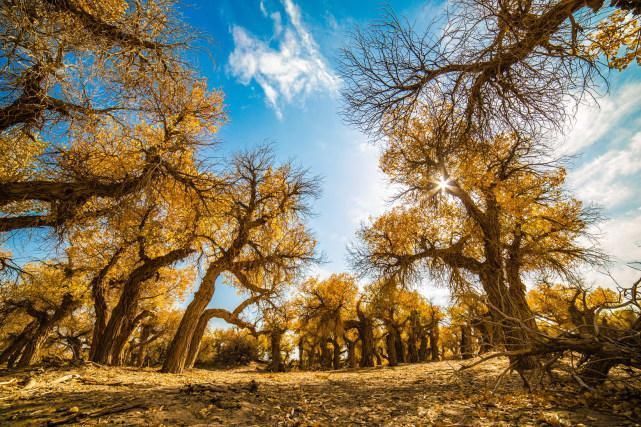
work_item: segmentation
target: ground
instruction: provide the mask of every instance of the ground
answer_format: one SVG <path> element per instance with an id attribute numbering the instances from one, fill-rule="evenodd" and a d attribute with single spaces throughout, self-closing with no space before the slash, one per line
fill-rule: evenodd
<path id="1" fill-rule="evenodd" d="M 641 407 L 638 394 L 615 384 L 603 386 L 601 392 L 581 393 L 571 384 L 551 386 L 527 393 L 515 373 L 507 374 L 493 392 L 496 381 L 506 365 L 502 360 L 487 362 L 469 370 L 459 371 L 461 362 L 448 361 L 380 368 L 318 372 L 293 372 L 278 374 L 260 372 L 254 367 L 215 371 L 194 369 L 180 375 L 162 374 L 153 369 L 110 368 L 91 364 L 70 368 L 38 368 L 20 371 L 0 371 L 0 425 L 22 426 L 31 425 L 227 425 L 283 425 L 288 426 L 341 425 L 409 425 L 462 426 L 475 425 L 552 426 L 575 425 L 595 426 L 636 425 L 635 420 L 641 420 Z"/>

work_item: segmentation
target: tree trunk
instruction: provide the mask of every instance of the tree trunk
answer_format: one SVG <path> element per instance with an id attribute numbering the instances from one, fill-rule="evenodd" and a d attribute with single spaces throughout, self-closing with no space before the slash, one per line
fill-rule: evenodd
<path id="1" fill-rule="evenodd" d="M 65 294 L 62 299 L 61 303 L 56 309 L 53 314 L 49 316 L 45 313 L 39 321 L 39 325 L 25 345 L 22 353 L 17 365 L 19 367 L 27 367 L 36 359 L 41 348 L 54 326 L 60 321 L 72 312 L 77 303 L 73 298 L 71 294 Z"/>
<path id="2" fill-rule="evenodd" d="M 195 331 L 201 316 L 210 302 L 215 290 L 215 283 L 218 277 L 222 273 L 222 269 L 214 265 L 210 265 L 193 299 L 188 306 L 184 313 L 177 331 L 168 349 L 166 358 L 161 371 L 165 373 L 181 373 L 184 369 L 187 359 L 190 344 Z"/>
<path id="3" fill-rule="evenodd" d="M 297 347 L 298 349 L 298 366 L 300 370 L 301 370 L 305 369 L 304 346 L 304 337 L 300 337 L 298 341 Z"/>
<path id="4" fill-rule="evenodd" d="M 332 354 L 328 345 L 329 339 L 325 339 L 321 338 L 320 346 L 321 350 L 321 367 L 323 370 L 327 370 L 331 368 L 332 360 Z"/>
<path id="5" fill-rule="evenodd" d="M 144 319 L 152 315 L 148 310 L 144 310 L 131 320 L 127 320 L 120 333 L 112 345 L 111 356 L 111 363 L 116 366 L 122 365 L 126 359 L 125 354 L 125 349 L 129 339 L 135 330 Z"/>
<path id="6" fill-rule="evenodd" d="M 93 301 L 95 319 L 89 355 L 90 360 L 94 359 L 97 346 L 105 330 L 107 325 L 108 307 L 105 295 L 105 280 L 110 270 L 114 266 L 125 249 L 125 247 L 120 247 L 112 256 L 109 261 L 96 275 L 91 282 L 91 289 Z"/>
<path id="7" fill-rule="evenodd" d="M 398 364 L 396 341 L 395 334 L 388 329 L 388 333 L 387 333 L 385 338 L 386 342 L 387 355 L 388 361 L 389 366 L 397 366 Z"/>
<path id="8" fill-rule="evenodd" d="M 531 348 L 532 338 L 531 334 L 537 330 L 536 322 L 526 300 L 526 289 L 520 278 L 520 261 L 519 257 L 520 243 L 520 233 L 508 248 L 507 261 L 504 256 L 504 246 L 501 241 L 501 230 L 496 201 L 492 194 L 488 199 L 488 221 L 484 228 L 485 239 L 484 248 L 486 260 L 479 276 L 480 280 L 488 299 L 489 307 L 493 322 L 497 325 L 498 338 L 508 351 L 521 351 Z M 537 369 L 539 364 L 534 356 L 517 356 L 509 358 L 515 369 L 520 372 Z"/>
<path id="9" fill-rule="evenodd" d="M 428 338 L 426 333 L 422 332 L 420 335 L 420 340 L 419 349 L 418 353 L 420 362 L 426 362 L 428 358 Z"/>
<path id="10" fill-rule="evenodd" d="M 403 341 L 401 332 L 400 327 L 394 325 L 392 333 L 395 335 L 394 340 L 396 347 L 396 355 L 399 363 L 404 363 L 407 361 L 406 352 L 406 348 Z"/>
<path id="11" fill-rule="evenodd" d="M 335 340 L 332 340 L 333 350 L 333 369 L 337 370 L 341 368 L 341 347 L 337 339 L 333 339 Z"/>
<path id="12" fill-rule="evenodd" d="M 136 353 L 135 366 L 142 367 L 144 363 L 146 355 L 147 343 L 151 335 L 153 329 L 153 325 L 145 324 L 142 328 L 140 335 L 139 340 L 138 348 Z"/>
<path id="13" fill-rule="evenodd" d="M 15 337 L 12 341 L 0 354 L 0 364 L 7 362 L 9 367 L 13 366 L 13 361 L 17 360 L 32 335 L 36 329 L 38 324 L 38 320 L 33 320 L 26 326 L 20 334 Z"/>
<path id="14" fill-rule="evenodd" d="M 462 359 L 469 359 L 473 357 L 473 352 L 471 334 L 471 327 L 466 323 L 461 326 L 461 332 L 460 351 Z"/>
<path id="15" fill-rule="evenodd" d="M 271 361 L 269 366 L 269 370 L 273 372 L 285 372 L 284 365 L 282 359 L 281 347 L 282 333 L 281 329 L 274 328 L 270 334 L 270 341 Z"/>
<path id="16" fill-rule="evenodd" d="M 410 319 L 410 324 L 408 341 L 407 348 L 408 356 L 407 358 L 410 363 L 417 363 L 420 359 L 418 350 L 417 345 L 418 340 L 419 342 L 420 330 L 421 330 L 420 319 L 418 312 L 414 310 L 411 314 Z"/>
<path id="17" fill-rule="evenodd" d="M 419 356 L 417 347 L 415 337 L 414 337 L 410 335 L 407 346 L 408 350 L 408 362 L 411 363 L 417 363 L 419 360 Z"/>
<path id="18" fill-rule="evenodd" d="M 123 337 L 130 328 L 130 323 L 135 317 L 138 305 L 142 284 L 153 276 L 158 270 L 190 255 L 194 251 L 184 248 L 174 250 L 155 258 L 145 260 L 144 263 L 131 272 L 124 284 L 118 302 L 112 311 L 110 318 L 103 333 L 99 338 L 92 361 L 103 364 L 111 364 L 113 356 L 119 360 L 124 345 L 122 341 Z M 126 335 L 125 344 L 130 336 Z"/>
<path id="19" fill-rule="evenodd" d="M 353 341 L 346 339 L 345 340 L 347 348 L 347 366 L 352 369 L 357 367 L 356 354 L 356 341 Z"/>
<path id="20" fill-rule="evenodd" d="M 375 351 L 374 346 L 374 338 L 373 325 L 370 319 L 364 319 L 362 322 L 361 329 L 360 327 L 359 332 L 361 343 L 361 359 L 359 365 L 361 367 L 374 367 L 374 355 Z"/>
<path id="21" fill-rule="evenodd" d="M 436 361 L 440 360 L 439 353 L 439 327 L 436 323 L 430 330 L 430 346 L 431 360 Z"/>
<path id="22" fill-rule="evenodd" d="M 75 361 L 79 361 L 83 360 L 82 355 L 82 341 L 77 337 L 69 337 L 68 342 L 70 348 L 72 352 L 72 360 Z"/>
<path id="23" fill-rule="evenodd" d="M 374 353 L 375 360 L 376 362 L 376 366 L 382 366 L 383 362 L 383 360 L 381 356 L 380 352 L 375 350 Z"/>
<path id="24" fill-rule="evenodd" d="M 197 359 L 199 352 L 201 343 L 211 317 L 204 312 L 200 317 L 192 336 L 190 343 L 189 343 L 187 359 L 184 367 L 193 368 Z"/>

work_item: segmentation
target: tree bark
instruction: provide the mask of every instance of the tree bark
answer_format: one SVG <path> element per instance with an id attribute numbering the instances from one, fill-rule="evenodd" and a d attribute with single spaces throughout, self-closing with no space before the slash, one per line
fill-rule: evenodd
<path id="1" fill-rule="evenodd" d="M 297 348 L 298 346 L 298 366 L 300 370 L 301 370 L 305 369 L 304 344 L 304 337 L 300 337 L 298 341 Z"/>
<path id="2" fill-rule="evenodd" d="M 347 348 L 347 359 L 346 363 L 349 368 L 353 369 L 357 367 L 356 352 L 356 341 L 349 340 L 348 338 L 344 338 Z"/>
<path id="3" fill-rule="evenodd" d="M 462 359 L 469 359 L 473 357 L 473 350 L 472 346 L 471 327 L 466 323 L 461 326 L 461 332 L 460 351 Z"/>
<path id="4" fill-rule="evenodd" d="M 281 347 L 282 333 L 284 332 L 277 328 L 274 328 L 270 333 L 270 343 L 271 361 L 269 366 L 269 370 L 273 372 L 284 372 L 285 370 L 284 365 L 282 359 Z"/>
<path id="5" fill-rule="evenodd" d="M 321 338 L 320 346 L 321 352 L 321 369 L 326 370 L 330 369 L 332 364 L 332 354 L 328 344 L 329 339 L 325 338 Z"/>
<path id="6" fill-rule="evenodd" d="M 114 355 L 118 358 L 123 346 L 119 345 L 126 334 L 125 344 L 128 339 L 127 331 L 133 331 L 130 322 L 134 322 L 140 296 L 141 288 L 144 282 L 149 279 L 160 269 L 188 256 L 193 253 L 193 249 L 182 248 L 173 250 L 164 255 L 154 258 L 145 260 L 142 264 L 131 272 L 124 284 L 118 302 L 112 311 L 108 322 L 102 335 L 98 340 L 92 361 L 103 364 L 111 364 Z"/>
<path id="7" fill-rule="evenodd" d="M 437 322 L 430 330 L 430 352 L 432 361 L 436 361 L 440 360 L 439 353 L 439 327 Z"/>
<path id="8" fill-rule="evenodd" d="M 94 359 L 97 346 L 107 326 L 108 306 L 105 294 L 105 280 L 109 272 L 118 260 L 125 248 L 121 247 L 114 253 L 108 262 L 96 275 L 92 280 L 90 285 L 92 294 L 95 318 L 89 355 L 90 360 Z"/>
<path id="9" fill-rule="evenodd" d="M 335 340 L 332 340 L 333 350 L 333 369 L 337 370 L 341 368 L 341 347 L 337 339 L 333 339 Z"/>
<path id="10" fill-rule="evenodd" d="M 427 334 L 423 331 L 420 335 L 420 340 L 419 349 L 418 353 L 420 362 L 426 362 L 428 358 L 428 339 Z"/>
<path id="11" fill-rule="evenodd" d="M 187 362 L 187 358 L 191 341 L 201 316 L 210 302 L 215 292 L 215 282 L 223 270 L 220 266 L 212 263 L 209 267 L 193 299 L 188 306 L 184 313 L 179 326 L 169 347 L 167 353 L 161 372 L 168 373 L 181 373 L 184 369 Z"/>
<path id="12" fill-rule="evenodd" d="M 32 320 L 23 330 L 20 334 L 18 334 L 4 350 L 0 354 L 0 364 L 7 362 L 8 366 L 12 368 L 13 364 L 9 361 L 15 361 L 20 356 L 30 337 L 36 329 L 38 324 L 38 320 Z"/>
<path id="13" fill-rule="evenodd" d="M 45 311 L 39 321 L 38 326 L 30 337 L 23 349 L 21 356 L 17 363 L 17 367 L 26 367 L 30 365 L 38 355 L 41 348 L 54 326 L 64 318 L 71 314 L 77 303 L 71 294 L 65 294 L 60 304 L 55 310 L 53 314 L 48 315 Z"/>
<path id="14" fill-rule="evenodd" d="M 397 351 L 396 340 L 396 336 L 393 332 L 388 329 L 388 333 L 386 334 L 385 341 L 386 339 L 387 357 L 389 366 L 398 366 L 398 359 L 396 351 Z"/>

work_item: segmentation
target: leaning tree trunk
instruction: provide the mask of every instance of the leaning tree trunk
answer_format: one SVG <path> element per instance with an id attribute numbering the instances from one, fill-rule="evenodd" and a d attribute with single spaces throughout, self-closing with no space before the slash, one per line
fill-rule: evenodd
<path id="1" fill-rule="evenodd" d="M 26 367 L 30 365 L 38 355 L 42 346 L 46 341 L 53 327 L 72 312 L 77 303 L 71 294 L 65 294 L 62 299 L 61 303 L 51 315 L 44 313 L 39 321 L 39 325 L 25 345 L 20 358 L 16 365 L 19 367 Z"/>
<path id="2" fill-rule="evenodd" d="M 31 336 L 37 328 L 38 322 L 37 320 L 33 320 L 26 326 L 20 334 L 15 337 L 12 341 L 0 354 L 0 364 L 6 362 L 10 368 L 13 366 L 13 362 L 18 359 Z"/>
<path id="3" fill-rule="evenodd" d="M 184 248 L 173 250 L 163 255 L 153 258 L 146 259 L 143 264 L 133 270 L 129 275 L 123 286 L 118 302 L 112 311 L 106 327 L 99 339 L 92 360 L 97 363 L 106 364 L 111 364 L 114 354 L 118 359 L 123 347 L 114 349 L 114 345 L 118 346 L 121 342 L 123 334 L 129 329 L 130 323 L 135 318 L 143 282 L 152 278 L 160 268 L 165 267 L 190 255 L 193 251 L 189 249 Z M 125 344 L 130 336 L 126 335 Z"/>
<path id="4" fill-rule="evenodd" d="M 167 356 L 163 365 L 161 372 L 168 373 L 181 373 L 184 369 L 187 362 L 187 358 L 191 341 L 201 316 L 210 302 L 215 292 L 215 282 L 223 270 L 211 264 L 203 278 L 200 286 L 184 313 L 179 326 L 174 336 L 167 352 Z"/>
<path id="5" fill-rule="evenodd" d="M 116 366 L 122 365 L 126 359 L 125 356 L 125 348 L 132 334 L 142 321 L 143 319 L 152 315 L 148 310 L 144 310 L 132 319 L 127 321 L 121 330 L 119 335 L 114 342 L 111 351 L 111 363 Z"/>
<path id="6" fill-rule="evenodd" d="M 112 362 L 112 357 L 121 340 L 124 332 L 137 307 L 138 303 L 139 290 L 140 284 L 132 284 L 129 286 L 125 286 L 121 295 L 118 303 L 113 309 L 108 323 L 96 346 L 92 361 L 97 363 L 110 365 Z M 115 352 L 116 356 L 119 353 Z"/>
<path id="7" fill-rule="evenodd" d="M 202 341 L 204 335 L 211 317 L 206 314 L 208 313 L 203 313 L 200 317 L 192 336 L 190 343 L 189 343 L 187 359 L 184 367 L 193 368 L 196 362 L 199 352 Z"/>

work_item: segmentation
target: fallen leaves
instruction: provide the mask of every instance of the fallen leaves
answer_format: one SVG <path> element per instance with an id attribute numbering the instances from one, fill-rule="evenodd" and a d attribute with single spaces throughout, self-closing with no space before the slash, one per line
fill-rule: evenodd
<path id="1" fill-rule="evenodd" d="M 330 377 L 327 372 L 292 372 L 280 374 L 266 374 L 246 368 L 223 371 L 192 370 L 182 375 L 167 375 L 148 369 L 80 367 L 69 371 L 28 372 L 40 384 L 51 384 L 46 388 L 40 386 L 27 390 L 17 384 L 20 380 L 18 373 L 5 377 L 0 373 L 0 382 L 9 382 L 0 389 L 0 424 L 25 425 L 60 423 L 148 425 L 276 425 L 285 426 L 352 425 L 486 426 L 493 425 L 518 426 L 615 425 L 634 425 L 634 419 L 638 420 L 634 405 L 640 406 L 634 391 L 607 383 L 593 395 L 587 396 L 563 384 L 530 394 L 524 391 L 517 376 L 508 376 L 494 394 L 491 386 L 506 364 L 496 360 L 455 375 L 459 362 L 442 362 L 399 366 L 394 369 L 377 368 L 335 371 Z M 52 385 L 54 380 L 71 376 Z"/>

